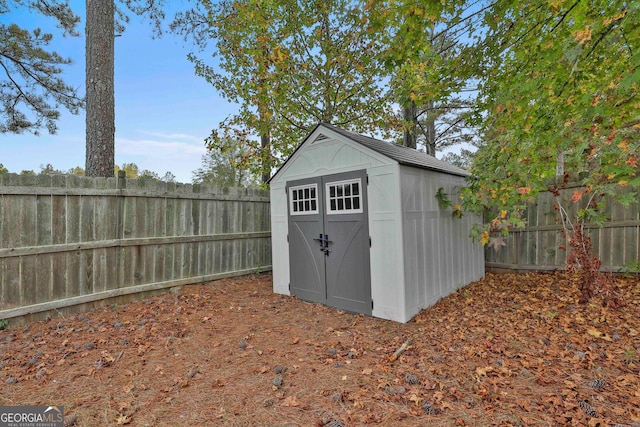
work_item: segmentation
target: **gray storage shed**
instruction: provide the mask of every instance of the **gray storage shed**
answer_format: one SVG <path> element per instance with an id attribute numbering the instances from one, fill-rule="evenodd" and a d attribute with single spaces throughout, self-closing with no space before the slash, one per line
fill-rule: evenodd
<path id="1" fill-rule="evenodd" d="M 270 180 L 273 269 L 273 288 L 276 293 L 294 295 L 306 301 L 317 302 L 345 310 L 406 323 L 418 312 L 459 288 L 484 276 L 484 253 L 480 244 L 472 242 L 469 236 L 471 228 L 481 218 L 466 213 L 461 219 L 453 217 L 451 208 L 441 208 L 435 195 L 441 187 L 454 203 L 469 172 L 418 151 L 347 131 L 322 122 L 314 128 Z"/>

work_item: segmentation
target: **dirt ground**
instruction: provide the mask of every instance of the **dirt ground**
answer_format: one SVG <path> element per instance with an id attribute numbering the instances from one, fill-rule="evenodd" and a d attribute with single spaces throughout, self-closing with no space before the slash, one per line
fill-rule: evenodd
<path id="1" fill-rule="evenodd" d="M 64 405 L 66 425 L 87 426 L 358 426 L 369 425 L 396 426 L 542 426 L 563 425 L 590 426 L 640 426 L 640 279 L 623 281 L 628 306 L 612 312 L 597 303 L 579 306 L 577 284 L 565 274 L 555 274 L 491 275 L 454 293 L 405 324 L 356 315 L 272 293 L 270 274 L 198 284 L 125 305 L 114 305 L 88 312 L 0 330 L 0 405 Z M 392 355 L 410 340 L 395 361 Z"/>

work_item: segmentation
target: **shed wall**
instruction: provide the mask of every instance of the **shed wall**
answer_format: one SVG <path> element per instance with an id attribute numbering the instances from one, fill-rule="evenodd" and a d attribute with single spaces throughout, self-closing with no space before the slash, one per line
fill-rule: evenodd
<path id="1" fill-rule="evenodd" d="M 402 203 L 402 243 L 404 259 L 405 304 L 404 322 L 409 320 L 422 309 L 434 304 L 441 298 L 453 292 L 457 289 L 483 277 L 484 273 L 484 253 L 481 244 L 472 242 L 469 236 L 473 224 L 481 222 L 481 218 L 467 213 L 460 219 L 452 216 L 452 208 L 441 208 L 435 195 L 441 186 L 450 200 L 457 204 L 459 191 L 465 184 L 464 178 L 427 170 L 408 167 L 400 167 L 400 184 Z"/>
<path id="2" fill-rule="evenodd" d="M 400 202 L 399 165 L 393 160 L 381 155 L 323 128 L 321 133 L 331 138 L 313 143 L 318 132 L 314 132 L 294 154 L 271 182 L 272 255 L 273 283 L 274 292 L 289 295 L 289 248 L 287 240 L 288 227 L 286 181 L 363 169 L 366 169 L 369 179 L 368 193 L 369 203 L 369 228 L 372 244 L 370 253 L 371 267 L 371 290 L 374 303 L 373 316 L 400 321 L 404 316 L 404 302 L 402 256 L 402 224 L 400 212 Z"/>
<path id="3" fill-rule="evenodd" d="M 368 169 L 369 183 L 368 191 L 369 199 L 369 229 L 371 237 L 371 246 L 370 250 L 372 299 L 374 303 L 372 315 L 381 318 L 398 321 L 402 321 L 405 317 L 405 307 L 404 270 L 402 266 L 403 253 L 402 238 L 402 229 L 399 174 L 401 168 L 396 164 Z"/>

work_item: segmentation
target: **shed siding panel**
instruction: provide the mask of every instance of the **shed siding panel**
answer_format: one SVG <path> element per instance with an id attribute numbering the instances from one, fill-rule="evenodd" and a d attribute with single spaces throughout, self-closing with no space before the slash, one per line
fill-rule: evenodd
<path id="1" fill-rule="evenodd" d="M 452 218 L 451 208 L 441 209 L 435 197 L 438 188 L 443 187 L 448 193 L 455 194 L 465 183 L 464 178 L 445 173 L 398 165 L 396 161 L 328 129 L 320 127 L 310 134 L 273 178 L 271 182 L 271 197 L 273 288 L 276 293 L 289 294 L 289 249 L 287 241 L 288 224 L 286 182 L 295 180 L 362 169 L 366 169 L 368 177 L 369 230 L 371 239 L 370 259 L 371 265 L 371 295 L 373 302 L 373 316 L 403 322 L 410 320 L 419 310 L 432 304 L 442 297 L 484 275 L 484 255 L 480 244 L 472 244 L 469 234 L 472 225 L 480 219 L 467 214 L 462 219 Z M 323 133 L 327 138 L 314 142 L 319 133 Z"/>
<path id="2" fill-rule="evenodd" d="M 399 165 L 390 165 L 388 166 L 372 168 L 367 171 L 369 178 L 368 196 L 369 200 L 369 228 L 372 244 L 370 249 L 371 273 L 371 288 L 374 305 L 372 313 L 376 317 L 403 322 L 407 320 L 404 311 L 404 291 L 402 285 L 404 281 L 402 263 L 403 256 L 402 249 L 402 226 L 400 214 Z"/>
<path id="3" fill-rule="evenodd" d="M 272 269 L 274 293 L 289 295 L 289 279 L 290 275 L 289 270 L 289 249 L 287 239 L 288 228 L 287 215 L 287 197 L 285 191 L 285 183 L 272 183 L 270 189 L 270 200 L 272 235 Z"/>
<path id="4" fill-rule="evenodd" d="M 452 217 L 452 208 L 440 208 L 435 195 L 441 186 L 455 204 L 460 189 L 465 183 L 462 178 L 436 172 L 407 167 L 401 167 L 401 176 L 403 237 L 405 281 L 405 303 L 408 320 L 422 309 L 432 305 L 440 299 L 467 284 L 482 277 L 484 273 L 483 251 L 479 244 L 473 244 L 469 236 L 472 224 L 480 219 L 467 214 L 461 219 Z"/>

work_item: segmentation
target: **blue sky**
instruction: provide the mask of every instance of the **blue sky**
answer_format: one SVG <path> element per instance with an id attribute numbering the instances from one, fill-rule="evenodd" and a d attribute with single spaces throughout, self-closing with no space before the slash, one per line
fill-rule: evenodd
<path id="1" fill-rule="evenodd" d="M 168 171 L 174 174 L 179 182 L 191 182 L 193 171 L 201 166 L 201 158 L 205 153 L 204 140 L 221 120 L 235 111 L 235 107 L 219 97 L 215 89 L 202 78 L 195 75 L 193 66 L 185 57 L 194 48 L 178 37 L 166 33 L 161 39 L 152 39 L 152 27 L 147 20 L 134 15 L 124 33 L 115 39 L 115 105 L 116 109 L 115 164 L 136 163 L 141 170 L 148 169 L 162 176 Z M 85 165 L 85 120 L 84 111 L 74 116 L 63 109 L 57 133 L 51 136 L 45 129 L 37 136 L 30 134 L 0 134 L 0 162 L 11 172 L 18 173 L 24 169 L 39 172 L 41 165 L 51 164 L 55 169 L 64 170 Z M 64 80 L 85 94 L 84 83 L 84 1 L 73 0 L 69 3 L 82 20 L 78 28 L 81 37 L 64 37 L 53 27 L 53 22 L 27 10 L 18 10 L 0 16 L 3 20 L 29 28 L 39 27 L 54 33 L 54 50 L 64 57 L 71 57 L 75 63 L 64 68 Z M 170 1 L 172 7 L 187 6 L 187 1 Z"/>

